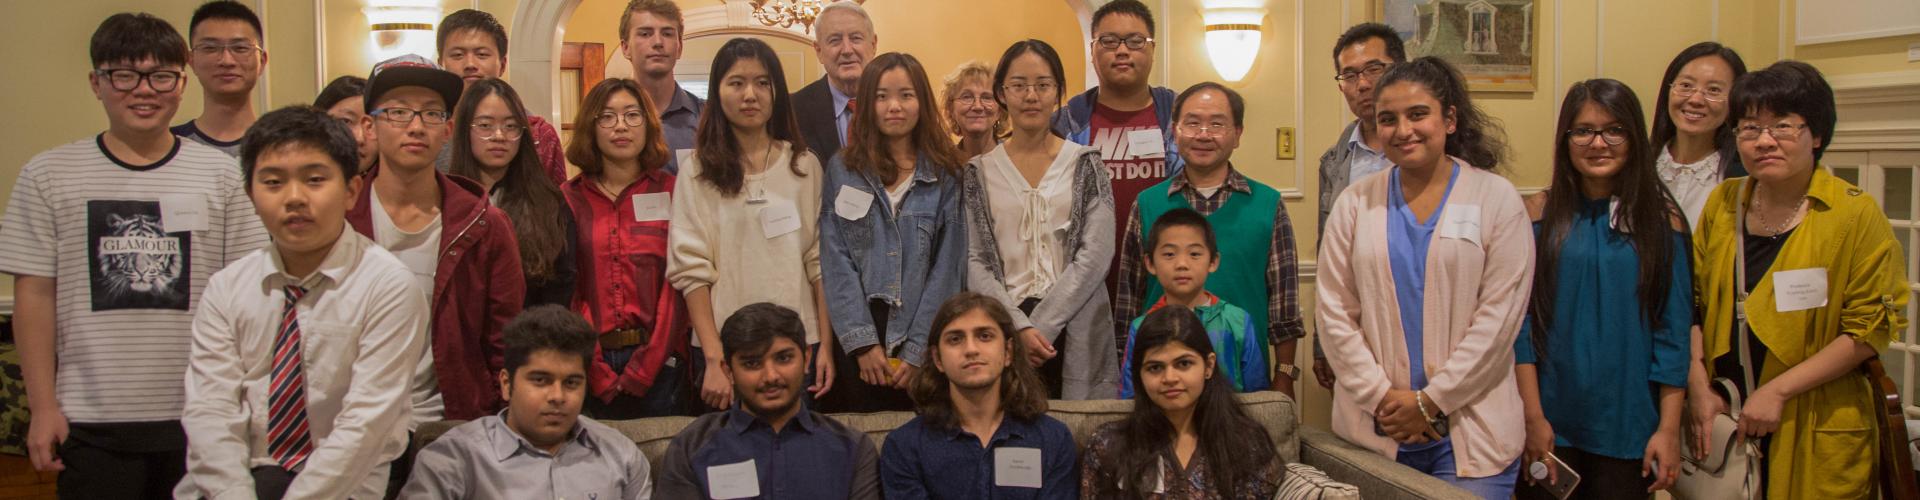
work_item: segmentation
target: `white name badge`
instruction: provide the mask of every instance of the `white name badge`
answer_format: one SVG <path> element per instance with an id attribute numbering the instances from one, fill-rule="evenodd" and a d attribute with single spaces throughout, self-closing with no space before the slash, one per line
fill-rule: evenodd
<path id="1" fill-rule="evenodd" d="M 636 195 L 631 199 L 634 211 L 634 218 L 635 222 L 660 221 L 666 221 L 671 219 L 671 193 L 649 193 Z"/>
<path id="2" fill-rule="evenodd" d="M 754 461 L 750 459 L 744 462 L 726 465 L 710 466 L 707 471 L 708 495 L 711 499 L 719 500 L 749 498 L 760 496 L 756 467 Z"/>
<path id="3" fill-rule="evenodd" d="M 205 196 L 197 194 L 170 194 L 159 196 L 159 202 L 162 215 L 163 230 L 167 233 L 209 230 L 208 204 Z"/>
<path id="4" fill-rule="evenodd" d="M 1476 205 L 1460 204 L 1445 207 L 1443 216 L 1436 230 L 1440 237 L 1467 240 L 1477 245 L 1481 244 L 1481 225 L 1480 208 Z"/>
<path id="5" fill-rule="evenodd" d="M 1776 312 L 1787 312 L 1811 309 L 1826 306 L 1828 297 L 1827 277 L 1825 268 L 1808 268 L 1773 273 L 1773 280 Z"/>
<path id="6" fill-rule="evenodd" d="M 836 196 L 835 207 L 835 213 L 842 218 L 851 221 L 858 221 L 866 216 L 872 205 L 874 195 L 850 186 L 842 186 Z"/>
<path id="7" fill-rule="evenodd" d="M 764 234 L 767 239 L 772 239 L 798 230 L 802 225 L 796 209 L 790 202 L 774 201 L 767 206 L 762 208 L 760 214 Z"/>
<path id="8" fill-rule="evenodd" d="M 1163 137 L 1158 129 L 1130 130 L 1126 135 L 1129 147 L 1128 152 L 1135 158 L 1153 158 L 1165 156 Z"/>
<path id="9" fill-rule="evenodd" d="M 1039 448 L 1006 447 L 995 449 L 995 461 L 994 478 L 996 486 L 1031 488 L 1041 488 L 1043 473 L 1042 454 Z"/>

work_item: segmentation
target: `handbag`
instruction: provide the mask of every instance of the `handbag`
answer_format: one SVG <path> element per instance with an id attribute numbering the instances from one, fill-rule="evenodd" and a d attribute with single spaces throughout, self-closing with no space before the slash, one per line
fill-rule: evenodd
<path id="1" fill-rule="evenodd" d="M 1727 391 L 1729 401 L 1727 411 L 1714 416 L 1709 438 L 1708 457 L 1697 457 L 1697 451 L 1684 447 L 1680 475 L 1670 491 L 1679 500 L 1728 500 L 1753 499 L 1760 488 L 1760 449 L 1753 441 L 1736 436 L 1738 419 L 1744 400 L 1730 378 L 1718 377 L 1712 382 Z M 1745 303 L 1748 297 L 1746 289 L 1746 265 L 1743 241 L 1734 243 L 1736 250 L 1736 287 L 1735 320 L 1739 328 L 1736 338 L 1738 355 L 1741 367 L 1740 374 L 1749 389 L 1754 387 L 1748 325 L 1746 318 Z M 1746 203 L 1751 182 L 1750 178 L 1742 182 L 1736 213 L 1738 235 L 1744 236 Z M 1688 434 L 1693 433 L 1693 425 L 1684 426 Z"/>

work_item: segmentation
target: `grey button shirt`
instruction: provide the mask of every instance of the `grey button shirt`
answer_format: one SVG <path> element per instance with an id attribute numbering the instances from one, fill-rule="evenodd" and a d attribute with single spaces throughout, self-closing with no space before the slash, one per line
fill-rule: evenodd
<path id="1" fill-rule="evenodd" d="M 569 439 L 553 455 L 534 446 L 506 425 L 503 411 L 456 427 L 418 452 L 413 473 L 400 497 L 407 499 L 477 499 L 650 500 L 652 489 L 648 462 L 631 440 L 612 428 L 581 416 Z"/>

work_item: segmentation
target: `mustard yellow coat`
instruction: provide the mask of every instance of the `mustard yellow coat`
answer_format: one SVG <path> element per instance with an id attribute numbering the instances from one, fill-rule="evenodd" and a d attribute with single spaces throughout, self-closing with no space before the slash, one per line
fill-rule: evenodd
<path id="1" fill-rule="evenodd" d="M 1810 183 L 1808 214 L 1788 238 L 1772 266 L 1749 295 L 1746 309 L 1755 335 L 1771 353 L 1762 363 L 1760 384 L 1765 384 L 1844 334 L 1883 351 L 1895 333 L 1907 326 L 1904 312 L 1910 296 L 1901 246 L 1895 239 L 1885 215 L 1873 198 L 1818 166 Z M 1831 499 L 1870 498 L 1876 484 L 1876 404 L 1866 378 L 1852 372 L 1785 401 L 1779 427 L 1768 449 L 1768 497 L 1787 499 Z M 1735 345 L 1729 337 L 1737 296 L 1735 287 L 1736 245 L 1742 244 L 1736 212 L 1745 178 L 1724 181 L 1711 193 L 1694 236 L 1697 293 L 1704 309 L 1703 339 L 1709 373 L 1714 376 L 1711 360 L 1731 351 Z M 1826 306 L 1791 312 L 1776 312 L 1773 279 L 1774 272 L 1824 267 L 1828 285 Z"/>

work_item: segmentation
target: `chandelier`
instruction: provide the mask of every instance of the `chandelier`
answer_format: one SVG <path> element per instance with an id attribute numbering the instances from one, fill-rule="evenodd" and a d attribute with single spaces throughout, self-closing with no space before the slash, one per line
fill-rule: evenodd
<path id="1" fill-rule="evenodd" d="M 820 13 L 831 0 L 752 0 L 754 20 L 766 26 L 788 29 L 797 24 L 801 26 L 806 33 L 811 33 L 811 27 Z M 857 3 L 863 4 L 865 0 L 853 0 Z"/>

